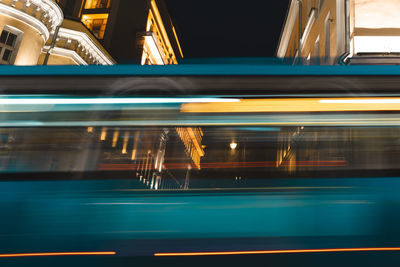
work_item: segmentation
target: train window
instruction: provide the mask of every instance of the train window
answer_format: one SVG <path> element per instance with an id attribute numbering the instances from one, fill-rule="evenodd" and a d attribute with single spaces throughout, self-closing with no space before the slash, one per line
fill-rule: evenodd
<path id="1" fill-rule="evenodd" d="M 282 127 L 237 126 L 233 127 L 109 127 L 1 128 L 0 170 L 3 178 L 14 174 L 31 174 L 39 179 L 47 177 L 66 179 L 89 179 L 94 178 L 136 180 L 141 187 L 148 189 L 181 189 L 223 187 L 229 188 L 263 186 L 262 180 L 275 178 L 318 177 L 318 175 L 340 177 L 351 172 L 390 171 L 396 170 L 398 165 L 400 140 L 398 128 L 342 127 Z"/>

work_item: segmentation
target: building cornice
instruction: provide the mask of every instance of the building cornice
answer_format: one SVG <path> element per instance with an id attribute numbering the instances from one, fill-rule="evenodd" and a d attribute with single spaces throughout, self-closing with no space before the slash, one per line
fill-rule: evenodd
<path id="1" fill-rule="evenodd" d="M 73 51 L 77 55 L 87 64 L 108 65 L 114 65 L 113 59 L 108 57 L 95 43 L 86 33 L 78 31 L 65 28 L 61 27 L 58 34 L 58 40 L 62 39 L 66 41 L 64 46 L 61 46 L 60 42 L 57 41 L 56 48 Z M 78 45 L 74 49 L 70 49 L 68 44 L 70 44 L 75 41 Z M 82 61 L 79 60 L 80 65 Z M 53 53 L 53 51 L 50 52 Z"/>
<path id="2" fill-rule="evenodd" d="M 88 65 L 88 63 L 79 56 L 77 52 L 64 48 L 57 47 L 51 48 L 50 50 L 50 46 L 45 46 L 43 50 L 44 53 L 48 53 L 51 49 L 50 53 L 53 55 L 56 55 L 70 58 L 78 65 Z"/>
<path id="3" fill-rule="evenodd" d="M 3 14 L 21 21 L 36 29 L 41 35 L 45 42 L 49 39 L 50 33 L 54 32 L 55 28 L 61 24 L 63 20 L 63 14 L 60 8 L 56 3 L 51 0 L 0 0 L 0 14 Z"/>
<path id="4" fill-rule="evenodd" d="M 298 17 L 298 8 L 297 0 L 291 0 L 290 3 L 287 15 L 282 32 L 280 38 L 279 45 L 278 43 L 277 56 L 279 58 L 284 58 L 286 54 L 287 50 L 297 17 Z"/>

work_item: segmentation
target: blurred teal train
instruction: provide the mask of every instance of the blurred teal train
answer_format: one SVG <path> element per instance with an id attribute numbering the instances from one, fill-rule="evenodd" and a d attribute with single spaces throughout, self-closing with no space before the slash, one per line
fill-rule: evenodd
<path id="1" fill-rule="evenodd" d="M 0 80 L 0 264 L 31 266 L 46 264 L 96 266 L 207 264 L 232 265 L 256 264 L 259 260 L 277 266 L 382 265 L 396 263 L 400 258 L 400 195 L 400 94 L 398 90 L 400 68 L 396 66 L 280 66 L 217 64 L 213 65 L 86 67 L 1 67 Z"/>

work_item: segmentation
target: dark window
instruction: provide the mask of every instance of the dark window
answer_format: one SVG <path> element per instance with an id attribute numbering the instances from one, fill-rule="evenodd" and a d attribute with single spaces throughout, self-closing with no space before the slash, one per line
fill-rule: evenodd
<path id="1" fill-rule="evenodd" d="M 15 34 L 9 33 L 8 38 L 6 42 L 6 45 L 13 46 L 14 46 L 15 42 L 17 38 L 17 36 Z"/>
<path id="2" fill-rule="evenodd" d="M 8 34 L 8 32 L 4 30 L 3 31 L 0 37 L 0 43 L 3 43 L 3 45 L 6 41 Z"/>
<path id="3" fill-rule="evenodd" d="M 14 62 L 11 62 L 13 57 L 14 52 L 16 52 L 18 35 L 14 33 L 6 28 L 4 28 L 0 36 L 0 59 L 1 63 L 6 64 L 11 64 Z"/>
<path id="4" fill-rule="evenodd" d="M 2 59 L 3 61 L 7 61 L 7 63 L 10 59 L 12 52 L 11 50 L 5 49 Z"/>

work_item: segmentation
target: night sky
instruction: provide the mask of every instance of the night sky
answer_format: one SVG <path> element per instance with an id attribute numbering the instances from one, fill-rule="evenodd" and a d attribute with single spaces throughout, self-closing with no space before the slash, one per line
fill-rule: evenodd
<path id="1" fill-rule="evenodd" d="M 237 57 L 271 57 L 275 56 L 276 51 L 282 27 L 286 14 L 289 0 L 263 0 L 253 1 L 249 0 L 245 1 L 241 0 L 165 0 L 168 6 L 169 11 L 179 33 L 178 33 L 185 58 Z"/>

